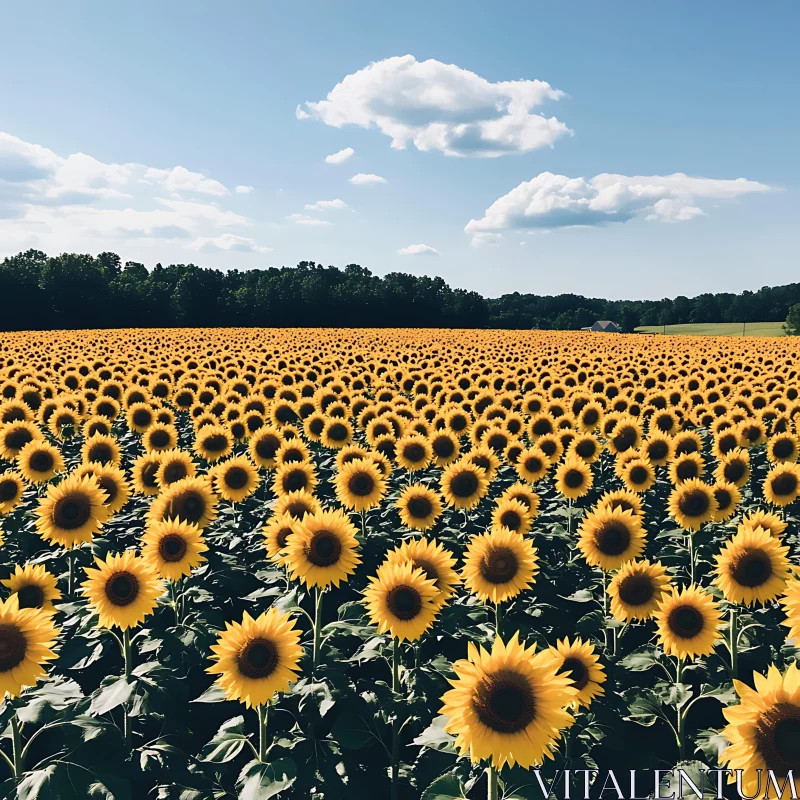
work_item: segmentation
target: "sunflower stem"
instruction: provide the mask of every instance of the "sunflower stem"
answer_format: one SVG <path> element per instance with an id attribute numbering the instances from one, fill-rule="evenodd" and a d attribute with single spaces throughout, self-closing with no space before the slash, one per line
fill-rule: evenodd
<path id="1" fill-rule="evenodd" d="M 568 533 L 571 534 L 572 532 L 572 505 L 573 501 L 570 497 L 568 500 L 568 512 L 567 516 L 568 526 Z"/>
<path id="2" fill-rule="evenodd" d="M 362 539 L 366 540 L 366 519 L 367 513 L 365 509 L 360 512 L 361 520 L 361 529 Z"/>
<path id="3" fill-rule="evenodd" d="M 130 683 L 131 679 L 133 666 L 133 658 L 131 642 L 130 629 L 126 628 L 123 632 L 124 675 L 126 682 Z M 123 729 L 126 752 L 130 752 L 131 746 L 131 725 L 128 702 L 123 705 L 124 723 Z"/>
<path id="4" fill-rule="evenodd" d="M 14 777 L 16 782 L 19 782 L 24 772 L 24 765 L 22 741 L 18 717 L 16 711 L 11 719 L 12 735 L 13 761 Z"/>
<path id="5" fill-rule="evenodd" d="M 259 726 L 259 737 L 258 760 L 262 763 L 266 763 L 267 741 L 267 730 L 269 710 L 269 704 L 257 706 Z"/>
<path id="6" fill-rule="evenodd" d="M 392 644 L 392 689 L 395 706 L 392 724 L 391 776 L 391 800 L 397 800 L 399 789 L 398 781 L 400 744 L 400 679 L 399 675 L 400 655 L 400 643 L 398 637 L 394 637 Z"/>
<path id="7" fill-rule="evenodd" d="M 677 701 L 676 705 L 677 725 L 676 733 L 679 755 L 679 760 L 683 761 L 685 757 L 685 738 L 684 734 L 685 716 L 683 703 Z M 676 689 L 678 689 L 682 683 L 683 663 L 680 657 L 678 656 L 676 670 Z"/>
<path id="8" fill-rule="evenodd" d="M 729 611 L 729 640 L 730 662 L 731 675 L 732 679 L 737 679 L 738 655 L 738 642 L 737 619 L 737 606 L 731 605 Z"/>
<path id="9" fill-rule="evenodd" d="M 495 619 L 495 624 L 496 638 L 502 639 L 502 606 L 498 603 L 494 603 Z"/>
<path id="10" fill-rule="evenodd" d="M 487 796 L 488 800 L 498 800 L 498 771 L 490 764 L 487 768 L 488 789 Z"/>
<path id="11" fill-rule="evenodd" d="M 687 545 L 689 554 L 689 569 L 690 585 L 693 585 L 695 581 L 695 553 L 692 533 L 688 533 L 688 541 Z"/>
<path id="12" fill-rule="evenodd" d="M 313 632 L 312 670 L 315 671 L 318 665 L 322 641 L 321 632 L 322 612 L 322 600 L 324 589 L 320 586 L 316 587 L 315 610 Z"/>
<path id="13" fill-rule="evenodd" d="M 71 549 L 67 551 L 68 573 L 68 596 L 71 600 L 73 597 L 74 573 L 74 556 L 75 550 Z"/>
<path id="14" fill-rule="evenodd" d="M 603 632 L 604 646 L 607 651 L 608 648 L 608 628 L 607 624 L 608 612 L 608 600 L 607 585 L 608 573 L 604 570 L 601 569 L 602 581 L 602 600 L 603 622 Z"/>

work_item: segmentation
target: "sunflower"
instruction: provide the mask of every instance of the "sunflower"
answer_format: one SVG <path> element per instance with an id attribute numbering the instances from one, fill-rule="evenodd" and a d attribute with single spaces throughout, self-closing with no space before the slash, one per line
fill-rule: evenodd
<path id="1" fill-rule="evenodd" d="M 201 530 L 208 526 L 217 516 L 217 502 L 208 480 L 204 478 L 186 478 L 166 487 L 153 502 L 148 513 L 148 526 L 172 518 L 197 525 Z"/>
<path id="2" fill-rule="evenodd" d="M 643 455 L 647 457 L 653 466 L 665 466 L 672 457 L 674 452 L 671 437 L 661 434 L 650 434 L 647 439 L 643 442 L 640 449 Z"/>
<path id="3" fill-rule="evenodd" d="M 659 642 L 667 655 L 673 655 L 680 659 L 691 659 L 698 656 L 707 656 L 713 652 L 721 623 L 721 614 L 712 596 L 696 585 L 692 585 L 679 591 L 674 588 L 664 593 L 654 616 L 658 630 Z"/>
<path id="4" fill-rule="evenodd" d="M 697 453 L 686 453 L 673 458 L 669 465 L 668 475 L 671 482 L 675 485 L 679 485 L 687 481 L 694 479 L 699 479 L 703 474 L 705 470 L 705 463 L 701 455 Z"/>
<path id="5" fill-rule="evenodd" d="M 767 457 L 772 463 L 797 462 L 800 448 L 797 435 L 787 432 L 769 438 L 767 446 Z"/>
<path id="6" fill-rule="evenodd" d="M 127 408 L 125 414 L 126 422 L 130 430 L 140 434 L 144 433 L 155 421 L 155 415 L 153 409 L 149 403 L 140 401 L 131 403 Z"/>
<path id="7" fill-rule="evenodd" d="M 712 519 L 717 510 L 717 504 L 712 487 L 697 479 L 690 479 L 675 487 L 669 496 L 668 505 L 669 513 L 682 529 L 692 531 L 699 530 L 701 526 Z"/>
<path id="8" fill-rule="evenodd" d="M 757 527 L 761 527 L 769 531 L 772 536 L 778 538 L 785 532 L 788 526 L 786 521 L 774 513 L 757 510 L 743 516 L 741 526 Z"/>
<path id="9" fill-rule="evenodd" d="M 764 498 L 771 504 L 779 506 L 787 506 L 797 499 L 800 489 L 800 465 L 793 463 L 787 462 L 776 465 L 768 474 L 763 483 Z"/>
<path id="10" fill-rule="evenodd" d="M 25 482 L 23 476 L 19 473 L 15 471 L 6 471 L 0 474 L 0 516 L 10 513 L 16 505 L 20 503 L 25 489 Z"/>
<path id="11" fill-rule="evenodd" d="M 258 471 L 246 456 L 241 455 L 231 458 L 214 466 L 210 472 L 214 492 L 224 499 L 230 502 L 240 502 L 255 493 L 258 488 L 260 480 Z"/>
<path id="12" fill-rule="evenodd" d="M 534 483 L 544 477 L 547 473 L 551 465 L 551 461 L 537 445 L 524 450 L 520 454 L 515 466 L 517 473 L 521 479 L 529 482 Z"/>
<path id="13" fill-rule="evenodd" d="M 578 547 L 588 564 L 609 571 L 617 569 L 627 562 L 639 557 L 644 549 L 646 534 L 642 526 L 641 518 L 632 511 L 606 507 L 591 511 L 582 520 L 578 534 Z"/>
<path id="14" fill-rule="evenodd" d="M 293 534 L 299 519 L 286 512 L 274 514 L 265 525 L 262 530 L 264 537 L 264 545 L 269 559 L 280 566 L 286 566 L 285 552 L 289 539 Z"/>
<path id="15" fill-rule="evenodd" d="M 408 486 L 401 492 L 395 504 L 403 524 L 410 529 L 420 531 L 426 531 L 433 527 L 442 513 L 443 506 L 440 495 L 436 491 L 421 483 L 416 483 Z"/>
<path id="16" fill-rule="evenodd" d="M 163 488 L 185 478 L 194 478 L 196 473 L 196 467 L 189 453 L 178 449 L 171 449 L 165 451 L 161 451 L 159 457 L 159 465 L 155 477 L 158 486 Z"/>
<path id="17" fill-rule="evenodd" d="M 99 618 L 99 626 L 107 628 L 117 626 L 123 630 L 137 626 L 156 609 L 158 599 L 163 593 L 164 587 L 152 565 L 129 550 L 117 555 L 109 554 L 105 560 L 95 557 L 96 568 L 84 568 L 88 579 L 81 585 L 90 605 Z"/>
<path id="18" fill-rule="evenodd" d="M 524 535 L 530 531 L 533 518 L 529 508 L 520 501 L 515 499 L 500 499 L 492 512 L 491 523 L 493 527 L 505 528 L 519 534 Z"/>
<path id="19" fill-rule="evenodd" d="M 563 729 L 572 724 L 573 718 L 567 709 L 575 700 L 577 694 L 567 674 L 557 672 L 556 663 L 548 650 L 535 654 L 535 646 L 525 647 L 519 643 L 516 632 L 507 644 L 497 637 L 490 652 L 469 643 L 467 660 L 458 660 L 452 667 L 457 677 L 450 681 L 452 688 L 443 695 L 440 713 L 448 719 L 443 730 L 456 735 L 455 747 L 462 755 L 468 753 L 473 764 L 489 758 L 496 769 L 515 764 L 527 769 L 552 757 L 552 750 Z"/>
<path id="20" fill-rule="evenodd" d="M 359 554 L 355 528 L 342 511 L 323 511 L 305 517 L 294 526 L 293 534 L 288 540 L 285 560 L 293 578 L 300 580 L 307 586 L 326 587 L 331 584 L 337 586 L 351 576 L 361 559 Z"/>
<path id="21" fill-rule="evenodd" d="M 146 451 L 167 451 L 176 448 L 178 441 L 178 434 L 177 430 L 173 424 L 157 422 L 149 426 L 142 436 L 142 443 Z"/>
<path id="22" fill-rule="evenodd" d="M 728 781 L 739 781 L 741 796 L 772 797 L 770 783 L 776 789 L 775 797 L 787 798 L 800 796 L 800 671 L 793 662 L 782 676 L 774 664 L 769 667 L 766 675 L 757 672 L 753 674 L 754 689 L 736 679 L 733 684 L 741 703 L 722 709 L 728 723 L 721 733 L 731 744 L 721 754 L 720 763 L 732 772 Z"/>
<path id="23" fill-rule="evenodd" d="M 303 490 L 292 492 L 279 496 L 276 500 L 273 507 L 273 514 L 278 515 L 286 513 L 290 514 L 295 520 L 301 520 L 308 514 L 314 514 L 321 510 L 322 507 L 318 499 L 312 494 Z"/>
<path id="24" fill-rule="evenodd" d="M 212 646 L 214 664 L 205 671 L 217 676 L 216 681 L 229 700 L 240 700 L 249 708 L 266 704 L 279 692 L 287 691 L 296 679 L 303 650 L 299 643 L 300 633 L 288 613 L 281 613 L 275 607 L 255 618 L 251 617 L 245 610 L 241 623 L 226 623 L 226 630 L 220 634 L 216 644 Z"/>
<path id="25" fill-rule="evenodd" d="M 48 614 L 55 613 L 54 601 L 58 601 L 62 595 L 57 586 L 57 579 L 47 571 L 43 565 L 27 564 L 23 567 L 16 565 L 14 572 L 8 578 L 1 581 L 17 598 L 20 609 L 32 608 L 39 609 Z"/>
<path id="26" fill-rule="evenodd" d="M 6 601 L 0 601 L 0 697 L 7 693 L 13 697 L 19 697 L 23 687 L 35 685 L 38 680 L 46 675 L 45 664 L 56 657 L 51 648 L 55 643 L 58 632 L 52 622 L 50 615 L 37 608 L 19 608 L 18 594 L 12 594 Z"/>
<path id="27" fill-rule="evenodd" d="M 423 436 L 419 434 L 409 434 L 398 439 L 395 450 L 398 465 L 411 472 L 424 469 L 430 462 L 433 456 L 433 451 L 430 442 Z"/>
<path id="28" fill-rule="evenodd" d="M 387 564 L 401 564 L 409 561 L 415 569 L 421 569 L 427 579 L 433 580 L 437 593 L 434 599 L 437 609 L 445 606 L 455 592 L 455 588 L 460 582 L 460 578 L 455 569 L 455 557 L 438 541 L 421 538 L 407 539 L 398 547 L 388 552 L 385 560 Z"/>
<path id="29" fill-rule="evenodd" d="M 121 460 L 121 452 L 119 446 L 116 441 L 112 436 L 99 434 L 95 434 L 85 440 L 81 448 L 81 459 L 83 463 L 112 464 L 110 465 L 118 466 Z"/>
<path id="30" fill-rule="evenodd" d="M 87 475 L 95 478 L 101 489 L 106 493 L 107 498 L 104 504 L 110 516 L 124 508 L 131 496 L 130 486 L 123 471 L 118 467 L 91 462 L 82 465 L 75 470 L 74 474 L 81 476 Z"/>
<path id="31" fill-rule="evenodd" d="M 536 549 L 531 541 L 527 540 L 505 528 L 499 528 L 486 533 L 472 537 L 467 546 L 464 558 L 462 576 L 466 589 L 484 602 L 490 601 L 496 605 L 514 597 L 524 590 L 532 586 L 539 569 Z"/>
<path id="32" fill-rule="evenodd" d="M 797 569 L 793 568 L 794 575 L 786 582 L 783 596 L 780 601 L 783 610 L 787 618 L 781 624 L 789 628 L 787 639 L 794 642 L 800 641 L 800 580 L 797 576 Z"/>
<path id="33" fill-rule="evenodd" d="M 174 519 L 170 519 L 148 526 L 142 537 L 142 558 L 154 572 L 161 577 L 170 581 L 178 581 L 181 577 L 190 575 L 192 570 L 206 560 L 202 553 L 208 550 L 200 530 L 196 525 Z"/>
<path id="34" fill-rule="evenodd" d="M 592 487 L 593 479 L 591 468 L 584 460 L 574 456 L 568 456 L 558 467 L 555 474 L 555 484 L 557 492 L 568 499 L 575 500 L 586 495 Z"/>
<path id="35" fill-rule="evenodd" d="M 337 417 L 326 417 L 326 419 L 320 437 L 320 443 L 325 447 L 331 449 L 339 449 L 351 443 L 353 435 L 353 428 L 349 421 L 343 418 Z"/>
<path id="36" fill-rule="evenodd" d="M 135 493 L 147 496 L 157 495 L 159 491 L 159 484 L 157 480 L 157 476 L 160 465 L 160 453 L 149 452 L 141 455 L 132 462 L 131 469 L 131 475 Z"/>
<path id="37" fill-rule="evenodd" d="M 652 487 L 656 480 L 655 470 L 649 460 L 645 458 L 635 457 L 627 461 L 622 469 L 622 473 L 621 478 L 626 488 L 632 492 L 643 493 L 647 491 Z"/>
<path id="38" fill-rule="evenodd" d="M 717 480 L 732 483 L 739 489 L 746 484 L 750 477 L 750 455 L 748 451 L 741 448 L 737 448 L 730 452 L 720 460 L 715 470 L 715 476 Z"/>
<path id="39" fill-rule="evenodd" d="M 215 462 L 226 457 L 231 453 L 233 446 L 233 437 L 227 428 L 217 424 L 203 426 L 197 433 L 194 445 L 194 450 L 197 455 L 209 462 Z"/>
<path id="40" fill-rule="evenodd" d="M 582 434 L 573 439 L 569 447 L 568 452 L 582 459 L 589 464 L 593 463 L 599 458 L 602 451 L 602 447 L 597 437 L 592 434 Z"/>
<path id="41" fill-rule="evenodd" d="M 47 482 L 57 474 L 64 471 L 65 467 L 63 456 L 58 448 L 43 440 L 34 440 L 25 445 L 17 456 L 17 467 L 27 481 L 38 484 Z"/>
<path id="42" fill-rule="evenodd" d="M 364 593 L 364 604 L 371 622 L 378 626 L 379 635 L 388 632 L 394 638 L 404 641 L 414 641 L 420 638 L 432 624 L 440 607 L 436 602 L 438 593 L 434 580 L 427 578 L 423 569 L 415 567 L 411 561 L 405 560 L 398 563 L 385 563 L 378 570 L 376 576 L 371 579 Z"/>
<path id="43" fill-rule="evenodd" d="M 356 511 L 365 511 L 378 505 L 386 492 L 386 483 L 375 463 L 370 460 L 364 459 L 351 461 L 340 469 L 336 476 L 335 484 L 336 496 L 340 503 L 347 508 Z"/>
<path id="44" fill-rule="evenodd" d="M 555 647 L 550 646 L 549 651 L 554 658 L 559 674 L 565 674 L 570 680 L 573 687 L 578 693 L 572 704 L 573 709 L 582 706 L 588 709 L 594 697 L 605 694 L 602 684 L 606 681 L 606 675 L 593 646 L 590 642 L 577 638 L 572 641 L 567 637 L 562 640 L 558 640 Z"/>
<path id="45" fill-rule="evenodd" d="M 516 500 L 522 504 L 533 519 L 538 515 L 540 504 L 540 497 L 525 483 L 521 481 L 517 481 L 506 489 L 501 496 L 500 500 Z"/>
<path id="46" fill-rule="evenodd" d="M 106 507 L 107 495 L 101 488 L 97 480 L 90 476 L 71 475 L 56 485 L 51 484 L 45 497 L 40 501 L 35 513 L 37 517 L 36 526 L 42 538 L 70 549 L 82 543 L 91 541 L 93 535 L 98 532 L 108 517 L 109 513 Z"/>
<path id="47" fill-rule="evenodd" d="M 446 467 L 440 478 L 441 491 L 447 504 L 457 509 L 467 510 L 475 507 L 488 491 L 489 483 L 485 470 L 462 459 Z"/>
<path id="48" fill-rule="evenodd" d="M 610 604 L 611 614 L 618 620 L 624 623 L 634 620 L 642 620 L 652 618 L 670 582 L 666 571 L 660 562 L 651 563 L 647 560 L 626 562 L 613 576 L 607 591 L 611 599 Z"/>
<path id="49" fill-rule="evenodd" d="M 788 547 L 784 546 L 765 529 L 742 526 L 734 537 L 727 542 L 716 558 L 717 562 L 715 584 L 719 587 L 727 601 L 731 603 L 742 603 L 748 606 L 772 602 L 782 593 L 789 574 Z"/>
<path id="50" fill-rule="evenodd" d="M 433 463 L 438 467 L 443 467 L 453 462 L 459 457 L 460 445 L 458 437 L 453 433 L 443 429 L 432 434 L 430 438 L 430 445 L 432 449 L 433 457 Z"/>
<path id="51" fill-rule="evenodd" d="M 260 467 L 270 469 L 274 467 L 276 463 L 276 455 L 284 440 L 278 430 L 269 426 L 264 426 L 254 433 L 250 438 L 248 445 L 249 453 L 254 463 Z"/>
<path id="52" fill-rule="evenodd" d="M 292 463 L 283 465 L 276 469 L 273 485 L 273 491 L 279 496 L 295 491 L 304 490 L 313 493 L 317 483 L 317 477 L 313 466 L 309 461 L 298 464 Z"/>
<path id="53" fill-rule="evenodd" d="M 294 438 L 283 442 L 276 454 L 276 464 L 280 465 L 288 463 L 299 463 L 311 460 L 311 453 L 307 445 L 298 438 Z"/>
<path id="54" fill-rule="evenodd" d="M 0 458 L 10 461 L 14 460 L 25 446 L 30 442 L 44 439 L 43 435 L 39 429 L 33 422 L 23 421 L 15 421 L 0 426 Z"/>
<path id="55" fill-rule="evenodd" d="M 717 509 L 713 518 L 715 522 L 723 522 L 729 520 L 735 513 L 738 506 L 741 501 L 741 494 L 738 488 L 734 484 L 718 481 L 712 488 L 717 505 Z"/>

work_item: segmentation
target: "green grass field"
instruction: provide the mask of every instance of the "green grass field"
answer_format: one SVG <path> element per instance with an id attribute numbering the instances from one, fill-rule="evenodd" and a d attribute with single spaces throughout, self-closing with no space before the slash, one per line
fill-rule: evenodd
<path id="1" fill-rule="evenodd" d="M 685 324 L 662 326 L 643 326 L 635 328 L 636 332 L 675 335 L 698 335 L 743 336 L 743 325 L 739 323 L 717 323 L 715 324 Z M 753 323 L 747 323 L 744 329 L 744 335 L 748 336 L 769 337 L 775 337 L 784 336 L 783 323 L 779 322 L 757 322 Z"/>

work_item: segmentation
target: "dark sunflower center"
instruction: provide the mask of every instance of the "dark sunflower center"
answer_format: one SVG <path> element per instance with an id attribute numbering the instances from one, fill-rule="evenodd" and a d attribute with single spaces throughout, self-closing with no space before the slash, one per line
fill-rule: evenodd
<path id="1" fill-rule="evenodd" d="M 512 580 L 518 572 L 518 560 L 515 554 L 510 548 L 504 547 L 491 549 L 481 558 L 480 568 L 483 578 L 491 584 L 503 584 Z"/>
<path id="2" fill-rule="evenodd" d="M 627 605 L 634 606 L 638 606 L 643 605 L 649 602 L 655 593 L 655 589 L 652 582 L 648 576 L 644 575 L 629 575 L 620 582 L 618 589 L 620 600 Z"/>
<path id="3" fill-rule="evenodd" d="M 772 575 L 772 565 L 769 557 L 762 549 L 754 549 L 743 552 L 730 563 L 730 574 L 738 584 L 751 588 L 759 586 L 768 581 Z"/>
<path id="4" fill-rule="evenodd" d="M 661 441 L 656 441 L 649 445 L 648 449 L 650 458 L 653 460 L 661 460 L 665 458 L 669 451 L 668 443 Z"/>
<path id="5" fill-rule="evenodd" d="M 686 460 L 679 463 L 676 470 L 677 477 L 682 481 L 697 477 L 698 475 L 698 465 L 692 460 Z"/>
<path id="6" fill-rule="evenodd" d="M 8 433 L 5 438 L 6 446 L 10 449 L 19 450 L 27 444 L 33 439 L 32 434 L 26 428 L 22 428 Z"/>
<path id="7" fill-rule="evenodd" d="M 779 497 L 789 496 L 796 492 L 798 484 L 797 476 L 790 472 L 782 473 L 772 479 L 771 486 L 773 494 Z"/>
<path id="8" fill-rule="evenodd" d="M 412 587 L 405 585 L 400 585 L 390 590 L 387 595 L 386 600 L 387 607 L 391 613 L 399 619 L 405 621 L 413 620 L 420 612 L 422 608 L 422 603 L 421 598 L 417 590 Z"/>
<path id="9" fill-rule="evenodd" d="M 710 506 L 709 496 L 703 491 L 698 489 L 694 489 L 683 494 L 680 498 L 678 505 L 682 514 L 688 517 L 700 517 L 707 513 Z"/>
<path id="10" fill-rule="evenodd" d="M 308 478 L 304 470 L 299 469 L 289 471 L 284 477 L 284 489 L 288 492 L 301 490 L 305 488 L 308 482 Z"/>
<path id="11" fill-rule="evenodd" d="M 113 574 L 106 583 L 105 589 L 105 593 L 108 599 L 113 605 L 120 606 L 127 606 L 135 601 L 139 593 L 139 582 L 136 576 L 128 572 L 119 572 Z"/>
<path id="12" fill-rule="evenodd" d="M 307 504 L 301 501 L 290 503 L 286 508 L 286 512 L 296 519 L 303 519 L 306 514 L 310 513 L 310 510 Z"/>
<path id="13" fill-rule="evenodd" d="M 276 536 L 276 542 L 277 546 L 281 549 L 285 548 L 288 541 L 288 537 L 292 534 L 292 528 L 286 527 L 279 530 Z"/>
<path id="14" fill-rule="evenodd" d="M 141 471 L 141 478 L 143 485 L 149 488 L 156 488 L 157 486 L 156 476 L 159 466 L 157 462 L 149 463 L 144 466 Z"/>
<path id="15" fill-rule="evenodd" d="M 183 537 L 177 534 L 173 533 L 165 536 L 159 541 L 159 555 L 164 561 L 172 563 L 180 561 L 187 552 L 187 545 Z"/>
<path id="16" fill-rule="evenodd" d="M 156 449 L 163 448 L 169 445 L 170 441 L 170 437 L 169 432 L 158 428 L 158 430 L 153 431 L 149 437 L 149 440 L 151 447 Z"/>
<path id="17" fill-rule="evenodd" d="M 40 450 L 34 453 L 33 453 L 29 460 L 29 466 L 32 471 L 43 473 L 51 471 L 54 465 L 54 459 L 51 453 L 46 450 Z"/>
<path id="18" fill-rule="evenodd" d="M 629 476 L 631 483 L 638 486 L 647 482 L 649 475 L 648 470 L 642 466 L 634 466 L 630 471 Z"/>
<path id="19" fill-rule="evenodd" d="M 595 443 L 590 439 L 584 439 L 575 445 L 575 452 L 583 458 L 590 458 L 595 454 L 596 448 Z"/>
<path id="20" fill-rule="evenodd" d="M 165 484 L 171 484 L 186 477 L 188 473 L 185 465 L 181 462 L 171 462 L 165 466 L 163 474 Z"/>
<path id="21" fill-rule="evenodd" d="M 339 559 L 342 549 L 340 540 L 333 532 L 324 529 L 315 531 L 310 541 L 306 544 L 304 549 L 306 557 L 310 563 L 316 566 L 323 567 L 327 567 L 336 563 Z"/>
<path id="22" fill-rule="evenodd" d="M 428 497 L 422 496 L 415 496 L 410 498 L 407 504 L 407 508 L 410 516 L 416 519 L 426 519 L 432 512 L 432 505 Z"/>
<path id="23" fill-rule="evenodd" d="M 565 659 L 558 672 L 563 674 L 567 674 L 576 689 L 580 691 L 589 683 L 589 671 L 585 664 L 578 658 L 570 657 Z"/>
<path id="24" fill-rule="evenodd" d="M 778 458 L 782 459 L 790 457 L 794 451 L 794 444 L 791 439 L 781 438 L 776 441 L 773 445 L 773 454 Z"/>
<path id="25" fill-rule="evenodd" d="M 133 421 L 136 426 L 141 427 L 149 425 L 152 419 L 152 415 L 150 411 L 143 409 L 137 409 L 133 415 Z"/>
<path id="26" fill-rule="evenodd" d="M 589 426 L 593 426 L 597 423 L 599 418 L 599 412 L 595 409 L 587 409 L 583 414 L 583 421 L 585 425 Z"/>
<path id="27" fill-rule="evenodd" d="M 723 473 L 726 480 L 733 483 L 736 483 L 744 476 L 746 469 L 745 463 L 738 459 L 725 464 L 723 469 Z"/>
<path id="28" fill-rule="evenodd" d="M 17 496 L 19 488 L 18 484 L 12 480 L 6 480 L 1 482 L 0 483 L 0 501 L 5 502 L 15 499 Z"/>
<path id="29" fill-rule="evenodd" d="M 405 447 L 403 451 L 404 458 L 412 463 L 417 463 L 423 460 L 426 454 L 424 447 L 416 442 Z"/>
<path id="30" fill-rule="evenodd" d="M 479 480 L 477 475 L 472 472 L 469 471 L 456 474 L 451 481 L 450 488 L 451 493 L 456 497 L 463 498 L 468 498 L 474 495 L 479 486 Z"/>
<path id="31" fill-rule="evenodd" d="M 119 488 L 115 480 L 109 477 L 100 477 L 98 482 L 102 490 L 106 492 L 108 499 L 107 503 L 113 502 L 116 498 L 118 494 Z"/>
<path id="32" fill-rule="evenodd" d="M 272 459 L 280 446 L 279 440 L 275 436 L 269 435 L 259 439 L 256 445 L 256 451 L 259 457 L 265 459 Z"/>
<path id="33" fill-rule="evenodd" d="M 301 450 L 294 448 L 296 449 L 288 449 L 284 451 L 283 456 L 283 463 L 301 463 L 304 459 L 304 455 Z"/>
<path id="34" fill-rule="evenodd" d="M 468 422 L 466 417 L 461 415 L 454 415 L 450 421 L 450 426 L 453 431 L 458 432 L 463 431 L 467 426 Z"/>
<path id="35" fill-rule="evenodd" d="M 351 493 L 359 497 L 366 497 L 374 490 L 374 480 L 368 473 L 362 472 L 357 472 L 351 476 L 348 482 L 348 488 Z"/>
<path id="36" fill-rule="evenodd" d="M 532 431 L 535 435 L 539 436 L 544 435 L 552 431 L 552 426 L 551 422 L 547 419 L 541 419 L 536 421 L 532 427 Z"/>
<path id="37" fill-rule="evenodd" d="M 224 481 L 227 487 L 234 490 L 238 490 L 244 488 L 248 482 L 248 473 L 244 468 L 237 466 L 228 468 L 224 475 Z"/>
<path id="38" fill-rule="evenodd" d="M 607 524 L 598 530 L 595 536 L 595 542 L 597 547 L 603 554 L 611 556 L 616 556 L 620 555 L 626 551 L 630 545 L 631 541 L 631 536 L 629 531 L 623 523 L 619 522 L 612 522 Z"/>
<path id="39" fill-rule="evenodd" d="M 526 459 L 524 463 L 525 469 L 531 473 L 536 473 L 540 471 L 542 467 L 542 463 L 541 459 L 535 456 L 531 456 Z"/>
<path id="40" fill-rule="evenodd" d="M 25 637 L 21 630 L 14 624 L 9 623 L 0 625 L 0 673 L 7 672 L 20 664 L 24 660 L 27 647 L 27 642 Z"/>
<path id="41" fill-rule="evenodd" d="M 437 568 L 429 561 L 422 559 L 412 559 L 412 562 L 415 569 L 421 569 L 428 580 L 434 580 L 438 584 L 439 576 Z"/>
<path id="42" fill-rule="evenodd" d="M 44 602 L 44 593 L 40 586 L 33 584 L 28 584 L 17 590 L 18 603 L 20 608 L 41 608 Z"/>
<path id="43" fill-rule="evenodd" d="M 206 450 L 211 453 L 216 453 L 224 451 L 226 449 L 228 442 L 226 437 L 221 434 L 212 434 L 204 440 L 203 445 Z"/>
<path id="44" fill-rule="evenodd" d="M 625 426 L 614 438 L 614 444 L 617 450 L 624 452 L 634 446 L 638 437 L 638 433 L 636 429 L 630 426 Z"/>
<path id="45" fill-rule="evenodd" d="M 574 469 L 570 469 L 566 471 L 563 480 L 564 484 L 571 489 L 579 489 L 584 483 L 584 475 L 580 470 Z"/>
<path id="46" fill-rule="evenodd" d="M 536 718 L 536 702 L 533 690 L 528 680 L 522 675 L 509 669 L 502 669 L 483 678 L 475 688 L 472 700 L 474 709 L 481 722 L 493 731 L 501 733 L 515 733 L 527 727 Z"/>
<path id="47" fill-rule="evenodd" d="M 88 522 L 91 516 L 91 505 L 88 498 L 84 494 L 74 493 L 59 499 L 56 503 L 53 510 L 53 521 L 60 528 L 67 530 L 76 530 Z"/>
<path id="48" fill-rule="evenodd" d="M 174 508 L 176 509 L 178 518 L 187 522 L 196 523 L 203 517 L 206 509 L 205 503 L 201 497 L 194 493 L 190 492 L 179 496 L 174 500 Z"/>
<path id="49" fill-rule="evenodd" d="M 764 760 L 766 768 L 781 777 L 785 777 L 789 770 L 800 771 L 800 708 L 790 703 L 777 703 L 761 714 L 756 726 L 756 748 Z"/>
<path id="50" fill-rule="evenodd" d="M 348 436 L 348 427 L 340 423 L 335 423 L 328 428 L 328 437 L 332 440 L 338 442 L 346 440 Z"/>
<path id="51" fill-rule="evenodd" d="M 685 639 L 689 639 L 693 638 L 701 633 L 705 625 L 704 619 L 702 613 L 695 606 L 683 605 L 673 609 L 669 615 L 667 622 L 669 630 L 677 637 Z"/>
<path id="52" fill-rule="evenodd" d="M 501 515 L 500 520 L 501 525 L 513 531 L 517 531 L 520 527 L 522 523 L 522 518 L 515 510 L 507 510 Z"/>
<path id="53" fill-rule="evenodd" d="M 717 503 L 719 511 L 726 511 L 732 503 L 733 499 L 730 492 L 723 488 L 717 488 L 714 493 Z"/>
<path id="54" fill-rule="evenodd" d="M 265 678 L 272 674 L 278 665 L 279 659 L 279 654 L 275 643 L 270 640 L 262 638 L 258 638 L 250 641 L 240 650 L 237 656 L 239 671 L 247 677 L 252 679 Z"/>
<path id="55" fill-rule="evenodd" d="M 455 449 L 454 444 L 450 438 L 445 436 L 441 436 L 434 439 L 432 446 L 434 451 L 439 458 L 448 458 L 454 453 Z"/>

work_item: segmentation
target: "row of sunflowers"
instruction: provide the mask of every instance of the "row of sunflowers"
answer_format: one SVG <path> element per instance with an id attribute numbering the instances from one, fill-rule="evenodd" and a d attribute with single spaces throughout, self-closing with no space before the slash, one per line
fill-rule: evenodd
<path id="1" fill-rule="evenodd" d="M 0 766 L 3 797 L 191 800 L 291 798 L 535 798 L 565 770 L 682 769 L 701 790 L 708 770 L 727 769 L 730 786 L 709 787 L 710 796 L 790 797 L 800 789 L 800 674 L 795 665 L 800 619 L 796 500 L 800 494 L 800 388 L 791 339 L 660 338 L 549 332 L 365 330 L 206 330 L 9 333 L 0 346 L 0 574 L 5 591 L 0 602 Z"/>

